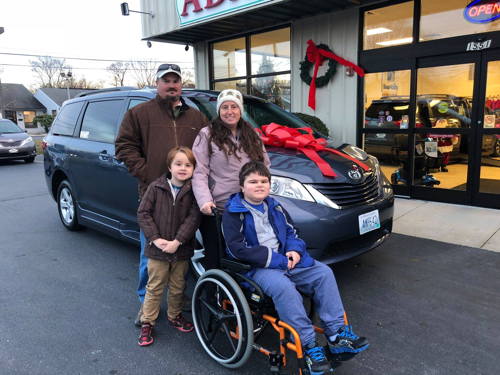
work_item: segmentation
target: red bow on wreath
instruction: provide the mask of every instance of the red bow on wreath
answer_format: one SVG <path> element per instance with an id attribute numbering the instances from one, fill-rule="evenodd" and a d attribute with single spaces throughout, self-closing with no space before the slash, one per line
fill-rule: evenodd
<path id="1" fill-rule="evenodd" d="M 360 67 L 355 64 L 344 59 L 338 56 L 333 53 L 317 47 L 315 43 L 311 40 L 307 41 L 308 46 L 306 52 L 306 57 L 309 62 L 314 63 L 314 70 L 313 75 L 310 86 L 308 102 L 309 107 L 311 107 L 314 111 L 316 107 L 316 102 L 315 98 L 316 92 L 316 80 L 319 67 L 321 66 L 326 58 L 332 59 L 345 66 L 352 68 L 360 77 L 364 77 L 364 70 Z"/>
<path id="2" fill-rule="evenodd" d="M 335 178 L 337 176 L 330 165 L 318 155 L 317 151 L 326 151 L 338 155 L 351 161 L 357 165 L 365 171 L 369 171 L 370 167 L 358 160 L 344 153 L 334 149 L 326 147 L 327 141 L 322 138 L 314 138 L 312 129 L 308 127 L 302 128 L 291 128 L 273 123 L 261 126 L 261 129 L 256 129 L 265 145 L 295 149 L 303 153 L 318 166 L 324 176 Z M 299 130 L 306 131 L 307 134 L 303 134 Z"/>

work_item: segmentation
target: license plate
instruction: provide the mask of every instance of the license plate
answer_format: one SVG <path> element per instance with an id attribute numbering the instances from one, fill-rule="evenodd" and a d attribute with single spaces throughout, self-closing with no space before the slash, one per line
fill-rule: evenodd
<path id="1" fill-rule="evenodd" d="M 360 235 L 362 235 L 366 233 L 380 228 L 380 224 L 379 211 L 375 210 L 358 216 L 359 221 L 359 225 Z"/>
<path id="2" fill-rule="evenodd" d="M 386 136 L 386 134 L 384 133 L 376 133 L 376 137 L 379 138 L 385 138 Z"/>
<path id="3" fill-rule="evenodd" d="M 9 153 L 17 153 L 18 151 L 18 149 L 14 148 L 10 149 L 9 148 Z"/>

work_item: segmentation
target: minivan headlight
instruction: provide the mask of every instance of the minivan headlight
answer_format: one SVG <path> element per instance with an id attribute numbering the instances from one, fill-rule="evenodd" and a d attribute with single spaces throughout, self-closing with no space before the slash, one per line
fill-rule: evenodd
<path id="1" fill-rule="evenodd" d="M 271 179 L 270 194 L 284 197 L 314 202 L 316 201 L 314 199 L 309 192 L 302 183 L 290 178 L 276 176 L 272 176 Z"/>
<path id="2" fill-rule="evenodd" d="M 358 147 L 352 145 L 348 145 L 344 147 L 341 150 L 348 155 L 356 159 L 363 161 L 367 159 L 368 159 L 368 155 L 365 151 Z"/>
<path id="3" fill-rule="evenodd" d="M 33 142 L 33 138 L 30 136 L 28 137 L 21 142 L 20 146 L 23 146 L 29 143 L 32 143 Z"/>

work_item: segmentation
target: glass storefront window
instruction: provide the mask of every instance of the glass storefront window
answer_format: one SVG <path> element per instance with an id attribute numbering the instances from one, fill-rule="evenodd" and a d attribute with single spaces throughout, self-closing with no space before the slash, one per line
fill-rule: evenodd
<path id="1" fill-rule="evenodd" d="M 368 50 L 412 43 L 413 23 L 413 1 L 403 3 L 367 11 L 364 12 L 363 50 Z"/>
<path id="2" fill-rule="evenodd" d="M 417 74 L 417 101 L 416 128 L 468 128 L 471 126 L 472 100 L 474 77 L 474 64 L 461 64 L 459 65 L 454 65 L 423 68 L 419 68 Z"/>
<path id="3" fill-rule="evenodd" d="M 243 93 L 247 93 L 246 85 L 246 81 L 247 80 L 243 79 L 242 80 L 224 81 L 220 82 L 216 82 L 214 85 L 214 90 L 219 91 L 221 91 L 227 89 L 236 89 Z"/>
<path id="4" fill-rule="evenodd" d="M 479 190 L 481 193 L 500 194 L 500 133 L 495 134 L 489 134 L 483 135 L 483 150 L 485 150 L 481 159 L 480 180 Z"/>
<path id="5" fill-rule="evenodd" d="M 484 119 L 484 128 L 500 128 L 500 61 L 489 61 L 487 68 L 487 79 L 485 108 Z"/>
<path id="6" fill-rule="evenodd" d="M 364 100 L 365 116 L 364 127 L 369 128 L 408 129 L 409 113 L 410 77 L 410 70 L 403 71 L 392 71 L 366 74 L 364 78 Z"/>
<path id="7" fill-rule="evenodd" d="M 364 150 L 368 153 L 378 158 L 382 172 L 393 185 L 407 185 L 409 181 L 408 154 L 408 134 L 380 133 L 368 133 L 364 135 Z"/>
<path id="8" fill-rule="evenodd" d="M 449 189 L 465 191 L 467 186 L 468 160 L 468 155 L 466 151 L 468 148 L 468 138 L 457 134 L 430 134 L 417 134 L 415 145 L 414 185 L 419 186 Z"/>
<path id="9" fill-rule="evenodd" d="M 219 79 L 243 76 L 247 75 L 246 65 L 245 38 L 238 38 L 212 44 L 213 46 L 213 64 L 214 68 L 213 75 L 215 79 Z"/>
<path id="10" fill-rule="evenodd" d="M 498 20 L 486 23 L 474 23 L 467 20 L 464 16 L 464 10 L 471 0 L 449 0 L 445 1 L 427 0 L 421 0 L 420 36 L 419 41 L 426 41 L 452 37 L 456 36 L 496 31 L 500 30 L 500 23 Z M 473 15 L 478 11 L 474 9 L 470 9 Z"/>
<path id="11" fill-rule="evenodd" d="M 285 28 L 268 32 L 253 35 L 250 37 L 251 49 L 251 58 L 252 74 L 263 74 L 282 71 L 286 71 L 290 70 L 290 28 Z"/>
<path id="12" fill-rule="evenodd" d="M 285 74 L 281 75 L 277 75 L 253 78 L 251 82 L 251 94 L 258 97 L 268 100 L 284 109 L 289 111 L 291 106 L 290 79 L 290 74 Z"/>

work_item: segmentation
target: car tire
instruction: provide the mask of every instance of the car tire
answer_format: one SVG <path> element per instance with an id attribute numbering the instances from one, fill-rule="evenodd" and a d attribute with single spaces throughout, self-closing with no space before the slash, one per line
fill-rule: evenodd
<path id="1" fill-rule="evenodd" d="M 27 157 L 29 158 L 24 159 L 25 163 L 33 163 L 35 159 L 35 157 L 33 156 L 31 157 Z"/>
<path id="2" fill-rule="evenodd" d="M 74 231 L 78 230 L 82 228 L 78 222 L 77 215 L 77 207 L 73 192 L 71 185 L 68 180 L 63 180 L 60 184 L 57 191 L 57 200 L 58 210 L 59 216 L 63 225 L 70 231 Z"/>

